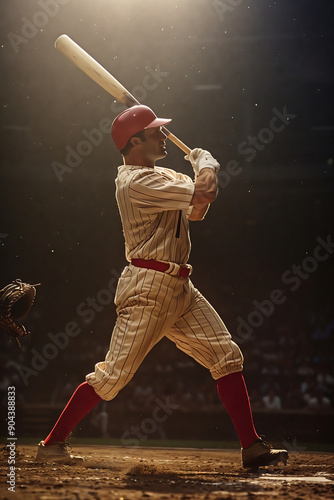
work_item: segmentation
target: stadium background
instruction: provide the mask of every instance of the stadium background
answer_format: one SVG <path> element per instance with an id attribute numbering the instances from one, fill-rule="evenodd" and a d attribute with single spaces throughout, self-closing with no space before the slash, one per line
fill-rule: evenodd
<path id="1" fill-rule="evenodd" d="M 18 277 L 31 283 L 42 283 L 26 324 L 33 334 L 23 340 L 21 349 L 1 336 L 1 389 L 5 405 L 7 386 L 15 384 L 19 408 L 19 434 L 42 438 L 76 386 L 105 354 L 116 315 L 112 301 L 116 278 L 126 265 L 120 221 L 114 196 L 114 180 L 120 158 L 108 134 L 101 131 L 101 124 L 113 119 L 121 107 L 53 48 L 54 40 L 62 33 L 68 34 L 159 115 L 173 118 L 170 129 L 191 147 L 204 147 L 221 162 L 220 194 L 203 223 L 191 223 L 193 282 L 216 308 L 245 352 L 245 373 L 257 423 L 279 440 L 333 442 L 329 424 L 333 409 L 333 255 L 329 246 L 326 261 L 313 257 L 320 240 L 331 241 L 333 214 L 333 67 L 331 62 L 333 5 L 331 1 L 225 2 L 194 0 L 156 2 L 127 0 L 123 2 L 70 0 L 61 3 L 13 0 L 1 3 L 1 133 L 1 285 Z M 237 438 L 218 400 L 214 384 L 206 372 L 165 340 L 152 351 L 133 380 L 105 410 L 106 416 L 90 415 L 76 431 L 78 436 L 100 436 L 102 421 L 107 421 L 107 436 L 117 439 L 152 415 L 158 400 L 172 400 L 178 407 L 148 438 L 227 440 Z M 174 145 L 169 144 L 166 165 L 189 174 L 190 168 Z M 264 315 L 254 303 L 267 301 L 278 288 L 285 299 Z M 272 116 L 285 111 L 293 116 L 278 133 L 269 130 Z M 252 154 L 245 152 L 249 136 L 258 140 Z M 238 164 L 238 174 L 228 174 L 231 160 Z M 297 279 L 295 266 L 300 266 L 304 276 Z M 276 409 L 266 408 L 274 396 Z"/>

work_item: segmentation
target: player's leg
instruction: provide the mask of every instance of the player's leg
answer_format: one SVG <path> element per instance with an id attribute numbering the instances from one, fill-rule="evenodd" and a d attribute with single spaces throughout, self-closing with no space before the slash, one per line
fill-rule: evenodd
<path id="1" fill-rule="evenodd" d="M 95 371 L 87 375 L 86 380 L 103 400 L 112 400 L 118 393 L 132 378 L 147 354 L 172 326 L 176 316 L 182 312 L 182 303 L 179 299 L 183 293 L 182 284 L 179 279 L 157 271 L 129 266 L 125 274 L 125 282 L 120 281 L 115 302 L 118 307 L 117 312 L 118 316 L 114 332 L 111 341 L 109 350 L 104 361 L 95 365 Z"/>
<path id="2" fill-rule="evenodd" d="M 78 462 L 84 459 L 81 457 L 71 455 L 68 450 L 68 446 L 66 440 L 70 432 L 101 400 L 101 397 L 97 395 L 93 388 L 85 381 L 76 389 L 47 438 L 39 443 L 36 458 L 39 460 L 48 459 L 72 462 L 70 461 Z"/>
<path id="3" fill-rule="evenodd" d="M 65 442 L 68 435 L 71 431 L 90 410 L 102 399 L 108 401 L 114 398 L 118 393 L 133 377 L 146 355 L 170 327 L 174 320 L 173 312 L 178 310 L 177 301 L 170 283 L 176 279 L 150 270 L 132 269 L 127 268 L 120 279 L 115 299 L 118 316 L 111 340 L 110 347 L 104 361 L 96 364 L 95 371 L 86 376 L 87 382 L 78 387 L 46 440 L 40 443 L 37 455 L 37 459 L 45 459 L 47 454 L 53 459 L 60 458 L 69 459 L 70 455 L 66 450 Z M 157 294 L 160 294 L 160 301 L 157 300 Z"/>
<path id="4" fill-rule="evenodd" d="M 192 305 L 186 312 L 175 324 L 167 336 L 176 343 L 178 347 L 204 366 L 209 369 L 213 378 L 217 380 L 219 395 L 233 422 L 239 436 L 242 447 L 250 446 L 258 437 L 254 427 L 248 395 L 241 371 L 243 367 L 243 356 L 238 346 L 232 341 L 231 336 L 218 314 L 196 289 Z"/>
<path id="5" fill-rule="evenodd" d="M 262 455 L 262 465 L 266 465 L 265 460 L 282 459 L 287 459 L 287 453 L 283 450 L 269 450 L 268 446 L 259 437 L 254 426 L 247 388 L 242 374 L 243 364 L 243 356 L 239 348 L 232 340 L 231 336 L 219 315 L 204 297 L 190 284 L 191 304 L 183 315 L 175 324 L 167 336 L 176 343 L 177 347 L 191 356 L 201 364 L 210 370 L 212 376 L 217 382 L 218 393 L 222 402 L 226 408 L 237 432 L 243 449 L 244 466 L 252 465 L 254 456 Z"/>
<path id="6" fill-rule="evenodd" d="M 55 442 L 64 442 L 71 431 L 101 400 L 101 397 L 97 395 L 93 388 L 89 386 L 87 382 L 83 382 L 75 391 L 63 411 L 51 432 L 44 441 L 44 445 L 50 445 Z"/>

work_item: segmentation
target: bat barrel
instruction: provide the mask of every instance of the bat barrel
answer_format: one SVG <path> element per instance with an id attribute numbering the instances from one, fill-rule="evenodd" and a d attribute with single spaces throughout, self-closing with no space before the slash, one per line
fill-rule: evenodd
<path id="1" fill-rule="evenodd" d="M 69 59 L 78 67 L 99 85 L 121 102 L 130 107 L 139 103 L 109 72 L 92 57 L 70 38 L 67 35 L 63 34 L 55 41 L 55 47 Z"/>
<path id="2" fill-rule="evenodd" d="M 141 104 L 134 96 L 129 93 L 125 87 L 102 66 L 69 37 L 64 34 L 59 36 L 55 42 L 55 47 L 69 59 L 87 75 L 110 94 L 128 107 Z M 189 155 L 190 149 L 184 143 L 168 130 L 164 128 L 164 131 L 170 140 L 185 153 Z"/>

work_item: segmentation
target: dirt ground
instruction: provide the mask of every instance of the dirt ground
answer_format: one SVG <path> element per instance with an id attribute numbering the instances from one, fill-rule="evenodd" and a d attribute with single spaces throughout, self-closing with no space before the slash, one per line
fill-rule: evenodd
<path id="1" fill-rule="evenodd" d="M 4 446 L 1 451 L 1 476 L 0 499 L 22 498 L 24 500 L 42 500 L 77 499 L 84 500 L 103 499 L 131 500 L 144 499 L 176 499 L 191 500 L 208 499 L 212 500 L 245 499 L 330 499 L 334 499 L 334 463 L 332 454 L 300 452 L 290 453 L 288 464 L 277 467 L 259 469 L 256 473 L 248 472 L 242 469 L 240 462 L 240 452 L 227 450 L 214 450 L 159 448 L 124 448 L 109 446 L 75 446 L 74 452 L 86 457 L 83 465 L 63 465 L 47 463 L 41 464 L 35 461 L 36 446 L 17 446 L 15 453 L 15 493 L 7 490 L 10 485 L 5 483 L 9 480 L 8 448 Z"/>

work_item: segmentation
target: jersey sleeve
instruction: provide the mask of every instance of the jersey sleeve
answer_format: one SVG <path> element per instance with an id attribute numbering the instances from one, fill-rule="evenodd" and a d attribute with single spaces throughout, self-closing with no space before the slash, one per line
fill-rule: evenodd
<path id="1" fill-rule="evenodd" d="M 187 183 L 193 184 L 194 182 L 189 176 L 179 172 L 175 172 L 176 176 L 176 178 Z"/>
<path id="2" fill-rule="evenodd" d="M 145 170 L 138 173 L 131 181 L 129 187 L 129 197 L 134 206 L 148 213 L 161 212 L 171 210 L 188 210 L 193 196 L 195 187 L 193 182 L 190 178 L 186 179 L 177 175 L 173 176 L 155 170 L 149 171 Z"/>

